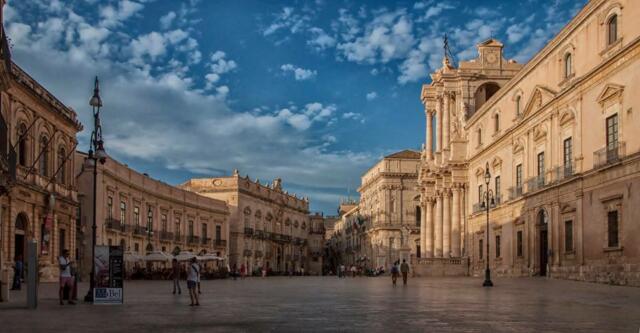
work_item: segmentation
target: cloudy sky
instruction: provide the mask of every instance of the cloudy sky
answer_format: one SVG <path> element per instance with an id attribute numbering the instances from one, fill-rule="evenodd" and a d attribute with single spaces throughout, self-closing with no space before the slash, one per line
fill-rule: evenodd
<path id="1" fill-rule="evenodd" d="M 442 64 L 442 36 L 447 32 L 454 55 L 459 61 L 475 57 L 475 44 L 492 36 L 504 42 L 506 56 L 526 63 L 584 4 L 587 0 L 491 1 L 386 1 L 318 0 L 314 1 L 132 0 L 10 0 L 5 9 L 5 21 L 15 61 L 78 114 L 86 129 L 79 136 L 81 150 L 87 150 L 90 131 L 90 110 L 88 106 L 95 74 L 101 78 L 103 105 L 103 128 L 108 153 L 138 170 L 173 185 L 194 177 L 230 175 L 234 167 L 263 183 L 282 176 L 285 190 L 310 197 L 312 210 L 333 214 L 341 198 L 354 195 L 362 173 L 383 156 L 402 149 L 419 149 L 424 137 L 424 114 L 419 99 L 420 85 L 428 82 L 428 73 Z"/>

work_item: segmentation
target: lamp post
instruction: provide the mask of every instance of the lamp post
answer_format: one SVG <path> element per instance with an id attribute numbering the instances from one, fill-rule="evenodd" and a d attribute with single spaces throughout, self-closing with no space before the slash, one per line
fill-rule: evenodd
<path id="1" fill-rule="evenodd" d="M 85 302 L 93 302 L 93 291 L 95 287 L 95 256 L 97 224 L 97 174 L 98 162 L 103 165 L 106 161 L 107 156 L 104 148 L 102 136 L 102 132 L 99 115 L 102 102 L 99 93 L 99 81 L 97 77 L 95 77 L 94 92 L 89 104 L 93 108 L 94 128 L 91 134 L 90 147 L 87 160 L 92 162 L 93 168 L 93 212 L 92 235 L 92 249 L 90 281 L 90 287 L 85 297 Z"/>
<path id="2" fill-rule="evenodd" d="M 485 275 L 485 279 L 483 283 L 483 287 L 492 287 L 491 275 L 489 262 L 490 258 L 489 235 L 489 213 L 491 205 L 495 203 L 493 191 L 489 187 L 491 176 L 489 169 L 489 164 L 487 161 L 486 168 L 484 178 L 487 189 L 485 193 L 485 200 L 482 204 L 482 206 L 486 206 L 486 217 L 487 215 L 486 224 L 486 241 L 487 255 Z"/>

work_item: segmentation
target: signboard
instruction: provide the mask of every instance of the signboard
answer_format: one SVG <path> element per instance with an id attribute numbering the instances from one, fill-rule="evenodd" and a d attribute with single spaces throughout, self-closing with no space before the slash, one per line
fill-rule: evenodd
<path id="1" fill-rule="evenodd" d="M 124 273 L 123 248 L 120 246 L 96 246 L 95 253 L 95 277 L 94 304 L 123 304 L 123 289 Z"/>

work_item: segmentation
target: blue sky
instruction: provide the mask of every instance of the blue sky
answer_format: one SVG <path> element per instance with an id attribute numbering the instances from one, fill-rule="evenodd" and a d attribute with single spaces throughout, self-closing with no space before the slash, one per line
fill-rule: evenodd
<path id="1" fill-rule="evenodd" d="M 476 57 L 475 44 L 493 36 L 505 44 L 505 57 L 525 63 L 585 4 L 586 0 L 494 1 L 347 1 L 87 0 L 10 0 L 5 9 L 5 21 L 15 61 L 61 100 L 76 110 L 86 129 L 79 135 L 80 149 L 87 150 L 90 131 L 90 110 L 88 104 L 94 75 L 99 75 L 102 83 L 103 129 L 108 153 L 137 170 L 174 185 L 193 177 L 230 175 L 234 168 L 264 183 L 281 176 L 287 191 L 310 197 L 312 210 L 333 214 L 341 198 L 354 194 L 362 173 L 383 156 L 402 149 L 418 149 L 424 140 L 424 111 L 419 99 L 420 85 L 429 81 L 428 73 L 442 65 L 442 35 L 449 34 L 453 53 L 459 61 Z"/>

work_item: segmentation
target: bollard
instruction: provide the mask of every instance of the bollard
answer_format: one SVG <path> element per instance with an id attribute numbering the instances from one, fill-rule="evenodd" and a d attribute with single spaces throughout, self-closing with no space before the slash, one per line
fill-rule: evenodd
<path id="1" fill-rule="evenodd" d="M 28 265 L 27 286 L 27 306 L 29 309 L 33 309 L 37 308 L 37 292 L 38 288 L 37 284 L 38 270 L 39 272 L 37 249 L 37 241 L 31 239 L 27 244 L 27 254 L 28 258 L 27 261 Z"/>

